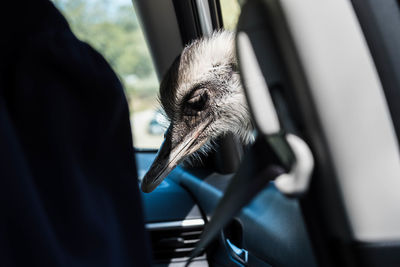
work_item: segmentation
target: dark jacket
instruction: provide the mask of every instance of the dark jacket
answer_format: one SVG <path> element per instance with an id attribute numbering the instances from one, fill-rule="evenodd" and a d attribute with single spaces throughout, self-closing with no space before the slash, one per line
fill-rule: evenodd
<path id="1" fill-rule="evenodd" d="M 149 266 L 148 245 L 145 237 L 127 103 L 120 82 L 103 57 L 88 45 L 80 41 L 74 36 L 65 20 L 51 2 L 45 0 L 25 1 L 2 1 L 0 12 L 0 152 L 0 266 Z"/>

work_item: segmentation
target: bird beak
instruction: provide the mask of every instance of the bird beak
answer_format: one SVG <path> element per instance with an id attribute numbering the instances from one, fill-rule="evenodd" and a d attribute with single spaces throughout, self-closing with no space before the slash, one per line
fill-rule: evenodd
<path id="1" fill-rule="evenodd" d="M 146 193 L 152 192 L 165 178 L 172 170 L 188 156 L 199 149 L 203 145 L 207 142 L 207 139 L 198 140 L 200 135 L 210 124 L 211 120 L 204 121 L 187 134 L 186 134 L 184 138 L 178 142 L 173 142 L 174 139 L 171 125 L 166 132 L 165 139 L 158 152 L 155 159 L 150 168 L 144 177 L 141 184 L 141 190 Z"/>

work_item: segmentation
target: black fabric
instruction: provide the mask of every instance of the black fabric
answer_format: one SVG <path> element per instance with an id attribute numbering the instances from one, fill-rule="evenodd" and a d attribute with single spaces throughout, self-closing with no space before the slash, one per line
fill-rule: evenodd
<path id="1" fill-rule="evenodd" d="M 0 266 L 149 266 L 149 252 L 143 224 L 141 201 L 139 195 L 127 104 L 120 82 L 103 57 L 86 44 L 76 39 L 70 30 L 66 21 L 50 2 L 42 0 L 30 1 L 12 1 L 2 3 L 0 9 L 0 180 Z"/>

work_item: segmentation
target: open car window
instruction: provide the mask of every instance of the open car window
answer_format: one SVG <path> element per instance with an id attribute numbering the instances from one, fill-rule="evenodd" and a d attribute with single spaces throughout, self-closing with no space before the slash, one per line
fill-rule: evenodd
<path id="1" fill-rule="evenodd" d="M 150 54 L 131 0 L 112 1 L 94 0 L 90 1 L 80 0 L 53 0 L 53 2 L 66 18 L 74 34 L 81 40 L 88 43 L 104 56 L 118 76 L 124 87 L 129 106 L 135 147 L 143 149 L 157 149 L 162 141 L 166 122 L 158 108 L 157 96 L 158 90 L 158 82 Z"/>

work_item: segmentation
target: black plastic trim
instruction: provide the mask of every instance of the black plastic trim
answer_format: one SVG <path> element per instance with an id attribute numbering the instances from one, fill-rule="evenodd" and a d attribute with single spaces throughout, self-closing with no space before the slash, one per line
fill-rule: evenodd
<path id="1" fill-rule="evenodd" d="M 173 4 L 174 6 L 179 27 L 182 40 L 182 45 L 184 46 L 194 40 L 202 36 L 200 24 L 197 11 L 196 5 L 194 0 L 173 0 Z"/>
<path id="2" fill-rule="evenodd" d="M 387 267 L 396 267 L 400 266 L 400 242 L 387 242 L 383 243 L 357 243 L 353 244 L 355 252 L 359 259 L 359 266 L 368 267 L 384 266 Z"/>
<path id="3" fill-rule="evenodd" d="M 218 0 L 209 0 L 209 5 L 212 23 L 214 29 L 219 29 L 223 28 L 223 20 L 221 10 L 220 1 Z"/>
<path id="4" fill-rule="evenodd" d="M 399 2 L 396 0 L 351 0 L 354 9 L 359 21 L 379 75 L 389 108 L 397 136 L 398 144 L 400 144 L 400 54 L 400 13 Z"/>

